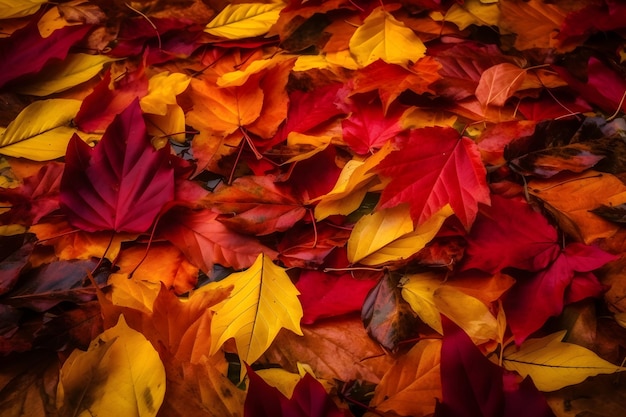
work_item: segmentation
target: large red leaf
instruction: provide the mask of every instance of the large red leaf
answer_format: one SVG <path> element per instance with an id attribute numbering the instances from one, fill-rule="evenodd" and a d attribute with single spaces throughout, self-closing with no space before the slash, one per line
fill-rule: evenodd
<path id="1" fill-rule="evenodd" d="M 157 151 L 153 147 L 148 137 L 138 100 L 135 100 L 124 112 L 117 116 L 107 129 L 101 141 L 93 149 L 76 135 L 70 141 L 66 155 L 66 166 L 61 182 L 60 200 L 72 225 L 86 231 L 112 230 L 118 232 L 144 233 L 148 230 L 161 210 L 174 196 L 174 176 L 170 161 L 169 147 L 165 147 Z"/>
<path id="2" fill-rule="evenodd" d="M 527 279 L 519 279 L 515 286 L 504 296 L 504 307 L 509 325 L 515 337 L 516 343 L 520 344 L 531 334 L 542 326 L 548 318 L 560 314 L 566 301 L 576 301 L 584 298 L 598 296 L 602 288 L 591 271 L 599 268 L 617 258 L 597 248 L 578 243 L 572 243 L 565 248 L 554 262 L 546 269 Z M 574 291 L 567 292 L 571 287 Z"/>
<path id="3" fill-rule="evenodd" d="M 37 19 L 23 28 L 17 30 L 9 37 L 0 39 L 0 87 L 23 75 L 39 72 L 47 62 L 53 59 L 64 59 L 72 46 L 83 38 L 92 27 L 92 25 L 85 25 L 69 26 L 53 31 L 49 37 L 42 38 L 37 25 Z"/>
<path id="4" fill-rule="evenodd" d="M 559 248 L 556 229 L 548 223 L 547 219 L 539 213 L 534 211 L 525 201 L 508 199 L 497 195 L 492 195 L 492 206 L 481 210 L 467 239 L 468 244 L 465 250 L 465 259 L 461 270 L 477 269 L 491 273 L 498 273 L 503 269 L 509 267 L 531 271 L 537 271 L 546 267 L 558 256 Z"/>
<path id="5" fill-rule="evenodd" d="M 486 171 L 475 143 L 468 138 L 460 136 L 455 129 L 440 127 L 430 127 L 412 131 L 407 141 L 401 144 L 400 150 L 393 152 L 378 165 L 378 172 L 385 177 L 389 177 L 391 181 L 383 191 L 380 202 L 381 208 L 393 207 L 401 203 L 409 203 L 411 216 L 420 225 L 447 204 L 451 206 L 455 214 L 468 230 L 475 219 L 478 209 L 478 203 L 489 204 L 490 200 L 486 179 Z"/>
<path id="6" fill-rule="evenodd" d="M 437 404 L 434 417 L 445 417 L 549 417 L 554 415 L 543 396 L 528 378 L 520 383 L 515 379 L 515 375 L 507 373 L 504 369 L 488 360 L 474 344 L 466 333 L 447 318 L 442 318 L 444 334 L 441 354 L 442 402 Z"/>

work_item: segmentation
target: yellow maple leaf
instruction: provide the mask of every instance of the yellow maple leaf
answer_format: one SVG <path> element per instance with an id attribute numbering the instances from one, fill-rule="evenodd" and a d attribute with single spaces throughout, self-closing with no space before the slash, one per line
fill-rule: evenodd
<path id="1" fill-rule="evenodd" d="M 92 341 L 87 351 L 74 350 L 62 367 L 57 392 L 57 407 L 60 411 L 60 415 L 69 415 L 83 417 L 98 415 L 106 416 L 119 415 L 134 417 L 155 417 L 164 399 L 166 381 L 165 370 L 158 354 L 152 345 L 144 336 L 127 325 L 124 316 L 120 316 L 117 325 L 107 330 Z"/>
<path id="2" fill-rule="evenodd" d="M 418 36 L 402 22 L 398 20 L 381 6 L 373 10 L 363 23 L 355 32 L 349 42 L 350 51 L 360 65 L 366 66 L 380 59 L 390 64 L 408 66 L 409 61 L 416 61 L 425 56 L 426 48 Z"/>
<path id="3" fill-rule="evenodd" d="M 555 391 L 564 387 L 580 383 L 590 376 L 613 373 L 626 370 L 626 368 L 615 365 L 601 358 L 594 352 L 581 346 L 561 341 L 567 332 L 565 330 L 537 339 L 530 339 L 524 342 L 518 349 L 514 346 L 507 348 L 503 356 L 503 364 L 506 369 L 517 372 L 524 377 L 530 375 L 536 387 L 541 391 Z"/>
<path id="4" fill-rule="evenodd" d="M 245 271 L 232 274 L 218 283 L 212 284 L 216 289 L 233 285 L 233 290 L 227 300 L 215 308 L 215 312 L 211 324 L 211 354 L 215 353 L 229 338 L 234 338 L 240 359 L 250 364 L 256 361 L 269 347 L 282 327 L 302 336 L 300 321 L 304 313 L 298 297 L 299 293 L 284 269 L 276 265 L 265 254 L 260 254 L 253 265 Z M 242 367 L 242 376 L 246 368 Z"/>
<path id="5" fill-rule="evenodd" d="M 445 206 L 422 224 L 414 229 L 408 205 L 401 205 L 392 208 L 381 210 L 369 215 L 363 216 L 355 225 L 348 242 L 347 252 L 348 260 L 352 263 L 358 262 L 365 265 L 377 265 L 409 258 L 423 248 L 433 239 L 443 223 L 453 212 L 449 205 Z"/>
<path id="6" fill-rule="evenodd" d="M 258 3 L 228 4 L 215 18 L 206 25 L 205 32 L 215 36 L 231 39 L 241 39 L 263 35 L 267 33 L 271 27 L 278 19 L 281 10 L 284 8 L 285 4 L 280 2 L 266 4 Z"/>

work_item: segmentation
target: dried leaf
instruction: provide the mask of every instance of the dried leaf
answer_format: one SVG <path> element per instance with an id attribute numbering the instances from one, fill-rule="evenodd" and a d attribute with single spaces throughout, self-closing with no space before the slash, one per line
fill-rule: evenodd
<path id="1" fill-rule="evenodd" d="M 285 5 L 279 2 L 265 4 L 259 3 L 229 4 L 212 20 L 205 26 L 205 32 L 215 36 L 231 39 L 241 39 L 263 35 L 267 33 L 271 27 L 278 19 L 280 12 Z"/>

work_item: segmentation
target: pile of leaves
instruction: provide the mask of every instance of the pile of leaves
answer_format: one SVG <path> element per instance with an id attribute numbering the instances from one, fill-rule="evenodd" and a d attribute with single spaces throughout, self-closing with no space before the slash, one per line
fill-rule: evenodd
<path id="1" fill-rule="evenodd" d="M 0 407 L 6 416 L 122 415 L 127 416 L 523 416 L 626 415 L 625 383 L 619 378 L 626 345 L 626 260 L 626 119 L 626 5 L 612 0 L 549 1 L 535 0 L 400 0 L 393 2 L 354 0 L 294 0 L 270 3 L 209 0 L 69 1 L 11 0 L 0 2 L 0 328 Z"/>

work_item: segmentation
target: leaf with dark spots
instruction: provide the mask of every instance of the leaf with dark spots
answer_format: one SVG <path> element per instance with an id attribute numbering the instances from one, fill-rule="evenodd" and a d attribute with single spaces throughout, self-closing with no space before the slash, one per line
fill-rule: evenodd
<path id="1" fill-rule="evenodd" d="M 93 26 L 87 25 L 67 26 L 56 30 L 48 37 L 42 38 L 37 25 L 38 21 L 34 20 L 23 28 L 17 30 L 9 37 L 0 39 L 0 88 L 23 75 L 39 72 L 51 59 L 64 59 L 72 46 L 82 39 Z"/>
<path id="2" fill-rule="evenodd" d="M 568 171 L 578 173 L 582 172 L 593 167 L 606 156 L 597 153 L 592 145 L 585 143 L 575 143 L 575 144 L 559 147 L 551 147 L 540 151 L 532 152 L 521 157 L 516 158 L 510 161 L 511 168 L 523 175 L 531 175 L 543 178 L 549 178 L 564 171 Z"/>
<path id="3" fill-rule="evenodd" d="M 173 169 L 169 161 L 170 153 L 168 146 L 155 151 L 148 137 L 138 100 L 135 100 L 125 111 L 115 118 L 96 147 L 92 148 L 75 135 L 69 143 L 66 158 L 66 167 L 62 177 L 60 199 L 72 225 L 88 232 L 107 230 L 119 232 L 144 233 L 151 227 L 162 208 L 174 199 L 174 180 Z"/>
<path id="4" fill-rule="evenodd" d="M 363 304 L 361 312 L 361 317 L 368 334 L 385 348 L 392 352 L 396 350 L 401 342 L 417 336 L 417 327 L 421 320 L 414 313 L 409 304 L 402 296 L 402 290 L 398 287 L 400 276 L 394 273 L 386 273 L 369 293 Z"/>
<path id="5" fill-rule="evenodd" d="M 531 135 L 523 137 L 509 143 L 504 150 L 504 158 L 509 161 L 535 151 L 540 151 L 550 147 L 555 147 L 569 145 L 576 133 L 582 125 L 581 121 L 576 119 L 569 119 L 565 120 L 549 120 L 542 122 L 536 124 L 534 131 Z"/>
<path id="6" fill-rule="evenodd" d="M 87 275 L 94 269 L 98 262 L 97 260 L 76 260 L 74 261 L 60 261 L 49 263 L 23 274 L 17 284 L 0 298 L 0 302 L 15 307 L 25 307 L 37 311 L 43 312 L 62 302 L 69 302 L 77 304 L 81 304 L 95 299 L 96 295 L 95 289 L 89 282 Z M 98 284 L 104 285 L 110 272 L 104 271 L 94 273 L 94 278 Z"/>
<path id="7" fill-rule="evenodd" d="M 614 206 L 601 205 L 600 207 L 591 210 L 591 212 L 609 221 L 620 224 L 626 224 L 626 203 Z"/>

